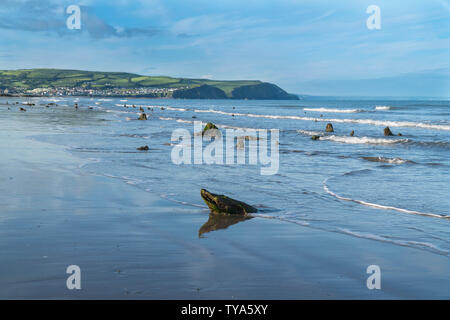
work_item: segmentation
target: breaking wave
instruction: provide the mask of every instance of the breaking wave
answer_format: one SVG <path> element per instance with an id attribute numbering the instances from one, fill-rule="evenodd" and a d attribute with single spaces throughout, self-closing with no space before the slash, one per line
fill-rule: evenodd
<path id="1" fill-rule="evenodd" d="M 329 179 L 324 180 L 323 185 L 324 191 L 330 195 L 340 200 L 352 202 L 360 204 L 366 206 L 379 209 L 395 211 L 403 213 L 416 215 L 430 217 L 445 219 L 450 219 L 450 215 L 445 215 L 433 213 L 423 212 L 405 209 L 396 207 L 373 203 L 368 202 L 361 200 L 354 199 L 341 196 L 335 193 L 328 188 L 327 181 L 331 178 L 327 178 Z"/>
<path id="2" fill-rule="evenodd" d="M 399 164 L 412 163 L 416 163 L 413 161 L 407 160 L 399 158 L 395 158 L 379 157 L 362 157 L 364 160 L 372 162 L 378 162 L 394 164 Z"/>
<path id="3" fill-rule="evenodd" d="M 354 113 L 365 112 L 365 110 L 357 109 L 345 109 L 327 108 L 303 108 L 304 111 L 316 112 L 329 113 Z"/>
<path id="4" fill-rule="evenodd" d="M 375 110 L 381 110 L 385 111 L 386 110 L 390 110 L 393 108 L 390 106 L 377 106 L 376 105 Z"/>
<path id="5" fill-rule="evenodd" d="M 325 135 L 321 132 L 304 130 L 297 130 L 297 132 L 307 135 L 312 136 L 316 135 L 320 136 L 320 140 L 332 141 L 337 142 L 351 144 L 392 144 L 408 142 L 408 139 L 395 139 L 379 138 L 365 137 L 343 136 L 329 135 Z"/>
<path id="6" fill-rule="evenodd" d="M 194 111 L 198 113 L 214 113 L 232 116 L 240 116 L 256 118 L 283 119 L 291 120 L 310 121 L 330 122 L 341 123 L 348 123 L 365 124 L 378 126 L 401 127 L 409 127 L 426 129 L 439 130 L 445 130 L 450 131 L 450 125 L 442 125 L 425 123 L 421 122 L 401 121 L 376 120 L 368 119 L 340 119 L 305 117 L 300 116 L 278 115 L 253 114 L 249 113 L 246 114 L 242 113 L 234 113 L 210 109 L 206 110 L 195 109 Z"/>

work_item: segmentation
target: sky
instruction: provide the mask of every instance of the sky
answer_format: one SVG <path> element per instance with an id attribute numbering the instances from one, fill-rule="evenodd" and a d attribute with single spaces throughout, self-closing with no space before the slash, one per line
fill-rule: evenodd
<path id="1" fill-rule="evenodd" d="M 53 68 L 128 72 L 146 75 L 165 75 L 177 77 L 204 78 L 221 80 L 256 79 L 274 83 L 291 93 L 320 95 L 387 96 L 411 96 L 450 97 L 450 0 L 244 0 L 0 0 L 0 69 Z M 69 30 L 65 24 L 70 15 L 65 12 L 69 5 L 79 5 L 81 12 L 81 30 Z M 371 4 L 380 7 L 381 29 L 368 29 L 366 22 L 371 14 L 365 11 Z"/>

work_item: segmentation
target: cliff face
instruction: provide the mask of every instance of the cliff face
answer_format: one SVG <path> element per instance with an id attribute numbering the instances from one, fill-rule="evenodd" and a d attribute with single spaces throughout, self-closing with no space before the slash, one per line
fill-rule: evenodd
<path id="1" fill-rule="evenodd" d="M 198 87 L 190 89 L 182 90 L 178 90 L 173 93 L 173 98 L 180 99 L 228 99 L 224 91 L 218 88 L 211 86 L 207 85 L 203 85 Z"/>
<path id="2" fill-rule="evenodd" d="M 182 90 L 178 90 L 173 93 L 173 98 L 190 99 L 231 99 L 276 100 L 298 100 L 299 98 L 295 95 L 289 94 L 285 91 L 274 84 L 266 83 L 262 83 L 254 85 L 247 85 L 238 87 L 233 90 L 229 98 L 224 91 L 216 87 L 205 85 L 190 89 Z"/>
<path id="3" fill-rule="evenodd" d="M 285 91 L 277 86 L 273 84 L 267 83 L 260 83 L 262 84 L 254 85 L 242 86 L 234 89 L 232 92 L 232 99 L 247 99 L 270 100 L 298 100 L 299 98 L 295 95 L 289 94 Z"/>

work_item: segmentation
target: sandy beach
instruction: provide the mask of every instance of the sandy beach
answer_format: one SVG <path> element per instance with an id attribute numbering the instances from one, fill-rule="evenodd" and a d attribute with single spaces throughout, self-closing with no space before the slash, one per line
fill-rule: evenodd
<path id="1" fill-rule="evenodd" d="M 34 135 L 55 134 L 52 125 L 38 121 L 30 121 L 32 114 L 5 116 L 6 108 L 2 106 L 0 118 L 0 204 L 0 299 L 263 299 L 449 299 L 448 287 L 450 264 L 448 257 L 409 247 L 395 246 L 386 243 L 318 230 L 274 219 L 253 218 L 221 230 L 205 233 L 199 238 L 199 230 L 208 219 L 208 210 L 175 204 L 120 180 L 86 173 L 82 168 L 89 160 L 75 157 L 62 146 L 35 141 Z M 366 267 L 376 264 L 382 266 L 382 290 L 369 290 L 366 285 Z M 66 268 L 70 265 L 79 265 L 82 273 L 82 290 L 68 290 L 66 286 Z"/>

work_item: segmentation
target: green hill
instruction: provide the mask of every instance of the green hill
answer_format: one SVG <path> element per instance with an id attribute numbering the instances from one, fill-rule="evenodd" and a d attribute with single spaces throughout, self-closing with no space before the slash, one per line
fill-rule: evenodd
<path id="1" fill-rule="evenodd" d="M 252 99 L 252 92 L 258 92 L 260 96 L 268 100 L 273 96 L 268 92 L 261 94 L 262 90 L 250 90 L 248 96 L 241 94 L 247 90 L 235 90 L 245 87 L 249 88 L 261 86 L 264 82 L 247 80 L 243 81 L 221 81 L 202 79 L 198 79 L 176 78 L 164 76 L 144 76 L 136 74 L 120 72 L 103 72 L 72 70 L 46 69 L 26 69 L 22 70 L 0 70 L 0 90 L 4 91 L 6 89 L 12 92 L 26 92 L 30 90 L 39 89 L 78 88 L 82 90 L 95 90 L 99 91 L 104 90 L 119 89 L 162 88 L 167 89 L 170 97 L 174 89 L 178 93 L 175 97 L 182 98 L 192 96 L 191 90 L 197 88 L 207 86 L 218 89 L 223 92 L 226 98 Z M 215 98 L 224 96 L 218 90 L 212 89 L 208 90 L 198 90 L 194 93 L 200 98 Z M 285 98 L 291 96 L 286 93 L 286 95 L 281 94 L 273 97 L 275 99 L 280 99 L 283 95 Z M 274 85 L 264 83 L 265 86 L 273 86 L 277 88 L 277 92 L 284 91 Z M 239 97 L 234 97 L 232 92 L 240 92 Z M 211 97 L 207 95 L 213 93 Z"/>

